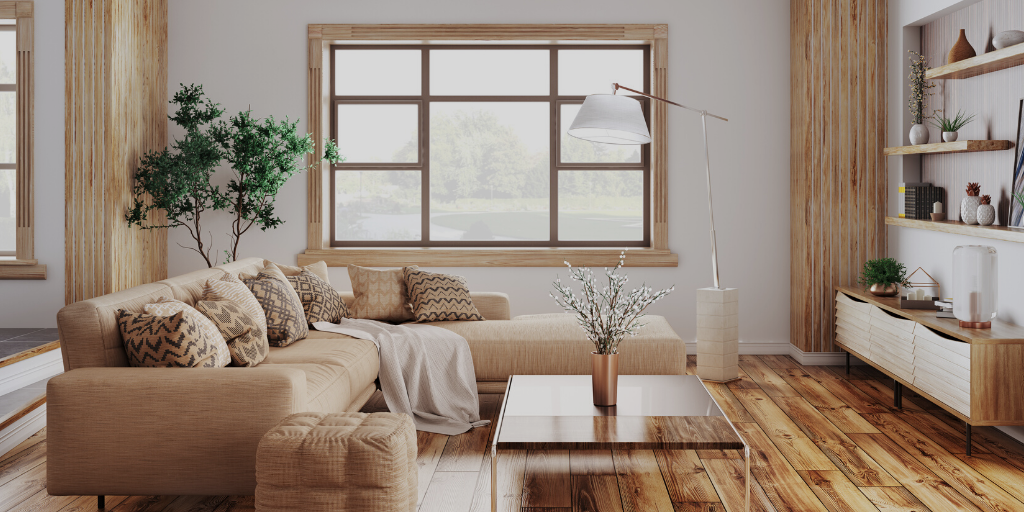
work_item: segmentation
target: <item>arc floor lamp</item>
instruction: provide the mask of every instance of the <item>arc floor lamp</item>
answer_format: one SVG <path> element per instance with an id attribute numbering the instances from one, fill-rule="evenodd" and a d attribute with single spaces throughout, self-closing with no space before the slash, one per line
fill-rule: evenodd
<path id="1" fill-rule="evenodd" d="M 633 145 L 647 144 L 652 141 L 639 101 L 628 96 L 620 96 L 616 94 L 620 89 L 686 109 L 701 114 L 706 168 L 712 256 L 713 287 L 697 289 L 697 375 L 704 380 L 719 382 L 727 382 L 738 379 L 738 288 L 721 288 L 719 277 L 713 210 L 710 165 L 707 132 L 707 118 L 711 117 L 725 121 L 729 119 L 701 110 L 690 107 L 614 83 L 612 94 L 594 94 L 587 97 L 568 131 L 569 136 L 600 143 Z"/>

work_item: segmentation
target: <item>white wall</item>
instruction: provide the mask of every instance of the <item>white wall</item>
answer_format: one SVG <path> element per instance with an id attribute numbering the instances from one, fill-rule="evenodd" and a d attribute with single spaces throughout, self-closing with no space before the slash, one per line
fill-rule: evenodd
<path id="1" fill-rule="evenodd" d="M 56 327 L 56 313 L 64 304 L 64 47 L 64 2 L 60 0 L 36 0 L 34 14 L 35 44 L 35 150 L 35 251 L 38 262 L 47 265 L 47 279 L 43 281 L 0 280 L 0 328 L 17 327 Z"/>
<path id="2" fill-rule="evenodd" d="M 459 0 L 361 2 L 330 0 L 285 2 L 262 0 L 173 0 L 169 7 L 169 94 L 181 83 L 201 83 L 209 96 L 233 113 L 251 105 L 256 114 L 306 118 L 306 25 L 312 23 L 667 23 L 669 27 L 669 97 L 729 117 L 730 123 L 709 122 L 722 285 L 741 288 L 741 342 L 754 343 L 789 344 L 789 5 L 787 0 L 763 1 L 642 0 L 633 2 L 579 0 L 495 2 Z M 669 119 L 670 248 L 679 255 L 679 268 L 628 270 L 634 284 L 644 280 L 655 286 L 677 285 L 677 291 L 651 312 L 667 316 L 684 340 L 695 339 L 695 288 L 711 286 L 710 251 L 699 116 L 672 107 Z M 292 264 L 305 247 L 306 176 L 296 176 L 280 192 L 276 208 L 286 223 L 275 231 L 246 234 L 239 255 L 263 257 Z M 466 276 L 472 289 L 504 291 L 511 296 L 513 315 L 556 311 L 547 293 L 559 268 L 461 268 L 441 269 Z M 176 275 L 205 266 L 200 257 L 176 245 L 191 242 L 186 232 L 170 233 L 169 275 Z M 345 268 L 331 268 L 332 283 L 341 290 L 350 288 Z M 227 220 L 212 226 L 220 249 L 226 248 Z"/>

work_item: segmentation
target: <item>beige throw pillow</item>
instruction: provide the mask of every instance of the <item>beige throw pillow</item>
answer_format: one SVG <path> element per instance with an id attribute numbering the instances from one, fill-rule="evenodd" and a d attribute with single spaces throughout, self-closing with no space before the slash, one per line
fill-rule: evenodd
<path id="1" fill-rule="evenodd" d="M 268 260 L 264 260 L 264 265 L 268 266 L 272 263 L 276 265 L 283 273 L 287 277 L 296 276 L 300 275 L 303 270 L 308 270 L 329 284 L 328 268 L 324 260 L 308 265 L 302 267 L 286 265 L 272 262 Z"/>
<path id="2" fill-rule="evenodd" d="M 418 270 L 416 266 L 384 270 L 378 270 L 349 264 L 348 268 L 354 299 L 349 308 L 353 318 L 377 320 L 391 322 L 405 322 L 413 319 L 404 277 L 404 268 Z"/>
<path id="3" fill-rule="evenodd" d="M 485 320 L 473 304 L 465 279 L 459 276 L 435 273 L 406 268 L 404 273 L 416 322 Z"/>
<path id="4" fill-rule="evenodd" d="M 254 319 L 235 303 L 230 301 L 198 301 L 195 309 L 212 320 L 226 340 L 231 357 L 231 361 L 235 366 L 250 367 L 257 365 L 265 359 L 269 351 L 269 346 L 265 335 Z"/>
<path id="5" fill-rule="evenodd" d="M 160 316 L 117 310 L 117 321 L 130 365 L 134 367 L 169 367 L 212 368 L 225 366 L 218 363 L 217 345 L 195 321 L 194 317 L 187 315 L 185 311 L 180 311 L 170 316 Z"/>
<path id="6" fill-rule="evenodd" d="M 201 313 L 186 303 L 173 299 L 161 297 L 158 302 L 144 305 L 143 310 L 146 314 L 163 317 L 169 317 L 177 313 L 182 312 L 203 331 L 206 337 L 213 345 L 217 367 L 227 366 L 231 360 L 230 352 L 225 339 L 215 324 Z"/>
<path id="7" fill-rule="evenodd" d="M 236 277 L 230 274 L 226 274 L 219 279 L 212 279 L 208 280 L 205 287 L 203 300 L 212 301 L 228 300 L 237 304 L 252 317 L 263 333 L 263 340 L 267 340 L 267 322 L 266 315 L 262 307 L 248 287 Z"/>
<path id="8" fill-rule="evenodd" d="M 284 347 L 308 336 L 308 329 L 302 305 L 289 283 L 270 278 L 253 279 L 242 281 L 250 289 L 266 315 L 267 329 L 267 336 L 271 346 Z"/>

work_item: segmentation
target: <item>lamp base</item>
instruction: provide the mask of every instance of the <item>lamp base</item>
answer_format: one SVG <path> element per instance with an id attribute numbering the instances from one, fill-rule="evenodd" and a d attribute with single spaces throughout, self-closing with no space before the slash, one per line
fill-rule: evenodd
<path id="1" fill-rule="evenodd" d="M 991 321 L 979 322 L 972 322 L 959 320 L 959 327 L 963 328 L 982 329 L 986 329 L 991 328 Z"/>
<path id="2" fill-rule="evenodd" d="M 738 379 L 738 289 L 734 288 L 721 289 L 713 288 L 697 289 L 697 374 L 702 380 L 714 382 L 727 382 Z"/>

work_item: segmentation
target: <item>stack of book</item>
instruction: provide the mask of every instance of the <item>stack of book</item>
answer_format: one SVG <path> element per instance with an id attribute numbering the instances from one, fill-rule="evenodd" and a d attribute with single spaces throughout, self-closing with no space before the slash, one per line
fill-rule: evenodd
<path id="1" fill-rule="evenodd" d="M 937 300 L 933 303 L 940 308 L 936 314 L 936 318 L 955 318 L 955 315 L 953 313 L 953 303 L 951 299 L 945 300 Z"/>
<path id="2" fill-rule="evenodd" d="M 904 200 L 904 206 L 905 218 L 921 220 L 928 220 L 933 210 L 933 205 L 936 201 L 944 203 L 944 189 L 940 187 L 934 187 L 930 184 L 910 184 L 900 188 L 905 189 Z"/>

